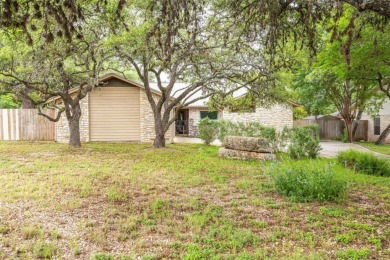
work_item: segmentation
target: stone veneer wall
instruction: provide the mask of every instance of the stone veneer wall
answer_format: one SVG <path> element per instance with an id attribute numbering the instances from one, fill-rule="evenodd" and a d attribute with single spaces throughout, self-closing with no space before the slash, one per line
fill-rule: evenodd
<path id="1" fill-rule="evenodd" d="M 203 111 L 208 111 L 208 108 L 206 107 L 202 108 L 192 107 L 189 108 L 188 131 L 188 136 L 191 137 L 198 137 L 196 136 L 200 133 L 199 132 L 198 126 L 201 118 L 200 117 L 200 112 Z M 222 111 L 218 111 L 218 118 L 221 119 L 222 117 Z"/>
<path id="2" fill-rule="evenodd" d="M 374 135 L 374 121 L 373 117 L 366 115 L 362 117 L 362 120 L 368 120 L 368 141 L 373 142 L 377 141 L 377 140 L 379 137 L 379 135 Z M 390 115 L 380 115 L 380 130 L 381 134 L 382 132 L 390 123 Z M 390 143 L 390 135 L 386 138 L 385 143 Z"/>
<path id="3" fill-rule="evenodd" d="M 259 122 L 265 126 L 272 127 L 276 128 L 276 130 L 281 131 L 286 126 L 292 129 L 293 125 L 293 109 L 291 105 L 285 104 L 276 104 L 268 108 L 261 107 L 257 107 L 255 112 L 249 113 L 251 112 L 241 112 L 233 113 L 228 111 L 224 111 L 223 118 L 225 120 L 248 123 L 249 122 Z"/>
<path id="4" fill-rule="evenodd" d="M 153 142 L 155 136 L 154 121 L 154 117 L 152 109 L 147 97 L 145 90 L 141 89 L 140 92 L 140 122 L 141 142 Z M 173 123 L 170 128 L 167 132 L 165 136 L 166 140 L 167 143 L 173 141 L 173 135 L 174 123 Z M 158 101 L 159 97 L 157 94 L 153 94 L 153 97 L 156 102 Z M 170 116 L 173 116 L 172 112 Z"/>
<path id="5" fill-rule="evenodd" d="M 89 140 L 89 105 L 88 107 L 89 99 L 89 93 L 85 98 L 80 101 L 81 112 L 80 125 L 80 137 L 82 142 L 90 141 Z M 60 119 L 56 124 L 56 141 L 59 142 L 68 142 L 69 140 L 70 135 L 68 122 L 66 117 L 65 112 L 63 112 Z"/>

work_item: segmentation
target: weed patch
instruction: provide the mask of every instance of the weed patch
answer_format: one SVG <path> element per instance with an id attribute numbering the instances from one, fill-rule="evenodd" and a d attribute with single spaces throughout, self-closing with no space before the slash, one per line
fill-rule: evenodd
<path id="1" fill-rule="evenodd" d="M 283 195 L 291 197 L 295 201 L 311 201 L 315 200 L 322 201 L 333 201 L 342 198 L 346 190 L 347 186 L 346 181 L 338 179 L 336 173 L 337 168 L 331 164 L 325 164 L 318 161 L 308 161 L 300 161 L 283 164 L 274 164 L 270 170 L 270 173 L 275 183 L 275 188 L 277 192 Z"/>
<path id="2" fill-rule="evenodd" d="M 34 244 L 33 248 L 34 256 L 38 258 L 51 259 L 56 255 L 57 251 L 57 247 L 53 244 L 51 243 L 39 242 L 35 244 Z"/>
<path id="3" fill-rule="evenodd" d="M 390 165 L 387 160 L 374 155 L 374 154 L 370 153 L 360 152 L 352 149 L 346 151 L 340 152 L 337 157 L 338 162 L 341 164 L 360 173 L 371 175 L 382 176 L 390 177 Z"/>

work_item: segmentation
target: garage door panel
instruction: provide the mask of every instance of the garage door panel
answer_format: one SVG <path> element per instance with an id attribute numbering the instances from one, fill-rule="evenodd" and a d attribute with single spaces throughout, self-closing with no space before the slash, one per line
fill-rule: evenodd
<path id="1" fill-rule="evenodd" d="M 140 109 L 139 105 L 140 89 L 137 87 L 113 87 L 104 87 L 96 89 L 90 93 L 90 129 L 91 141 L 140 141 Z"/>

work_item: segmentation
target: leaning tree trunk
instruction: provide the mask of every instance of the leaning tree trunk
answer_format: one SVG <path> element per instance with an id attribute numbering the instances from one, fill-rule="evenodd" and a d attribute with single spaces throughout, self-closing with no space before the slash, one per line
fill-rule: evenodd
<path id="1" fill-rule="evenodd" d="M 363 112 L 363 110 L 359 110 L 358 114 L 357 115 L 356 119 L 353 124 L 352 131 L 352 136 L 354 140 L 355 138 L 356 132 L 358 128 Z"/>
<path id="2" fill-rule="evenodd" d="M 390 132 L 390 123 L 386 128 L 381 134 L 375 143 L 377 145 L 384 144 L 385 141 L 388 136 L 389 136 Z"/>

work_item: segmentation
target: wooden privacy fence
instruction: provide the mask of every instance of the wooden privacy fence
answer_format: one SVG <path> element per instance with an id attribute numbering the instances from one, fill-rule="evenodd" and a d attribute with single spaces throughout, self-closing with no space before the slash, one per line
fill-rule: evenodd
<path id="1" fill-rule="evenodd" d="M 0 109 L 0 140 L 55 140 L 55 123 L 50 121 L 42 116 L 39 116 L 37 109 Z M 43 112 L 55 118 L 55 110 L 46 110 Z"/>
<path id="2" fill-rule="evenodd" d="M 296 128 L 296 127 L 300 127 L 308 125 L 316 124 L 316 121 L 311 119 L 300 119 L 302 120 L 297 120 L 293 121 L 293 127 Z"/>
<path id="3" fill-rule="evenodd" d="M 317 121 L 310 119 L 301 119 L 303 120 L 294 121 L 294 127 L 301 127 L 306 125 L 317 124 L 319 125 L 320 138 L 322 140 L 335 140 L 341 138 L 343 134 L 345 126 L 344 121 L 335 119 L 325 119 L 327 120 L 318 119 Z M 357 130 L 355 134 L 355 141 L 363 140 L 367 141 L 368 137 L 368 120 L 360 120 Z"/>

